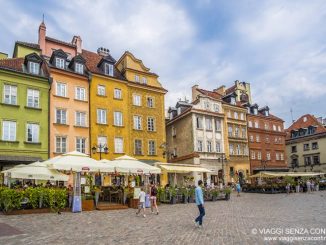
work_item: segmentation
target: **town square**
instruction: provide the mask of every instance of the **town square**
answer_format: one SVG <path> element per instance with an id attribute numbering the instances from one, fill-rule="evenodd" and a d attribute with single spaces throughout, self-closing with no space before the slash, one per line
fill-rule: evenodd
<path id="1" fill-rule="evenodd" d="M 0 47 L 0 244 L 293 244 L 326 244 L 326 93 L 325 70 L 326 64 L 325 33 L 322 27 L 326 20 L 326 2 L 322 0 L 237 1 L 233 0 L 154 1 L 142 0 L 130 1 L 98 0 L 44 1 L 0 0 L 3 15 L 0 21 L 1 42 Z"/>

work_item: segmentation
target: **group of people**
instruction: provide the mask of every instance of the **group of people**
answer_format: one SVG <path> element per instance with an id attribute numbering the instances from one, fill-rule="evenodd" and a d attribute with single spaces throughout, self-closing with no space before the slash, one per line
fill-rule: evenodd
<path id="1" fill-rule="evenodd" d="M 154 184 L 153 183 L 150 187 L 150 192 L 149 190 L 150 196 L 150 202 L 151 212 L 154 213 L 154 208 L 155 206 L 157 216 L 159 213 L 159 211 L 157 205 L 157 198 L 158 190 L 156 185 Z M 146 191 L 145 193 L 143 186 L 139 194 L 139 201 L 138 210 L 136 213 L 137 217 L 143 210 L 143 217 L 146 217 Z"/>

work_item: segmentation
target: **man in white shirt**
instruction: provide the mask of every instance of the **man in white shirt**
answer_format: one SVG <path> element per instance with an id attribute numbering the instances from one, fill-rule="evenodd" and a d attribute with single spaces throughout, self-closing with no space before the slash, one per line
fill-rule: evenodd
<path id="1" fill-rule="evenodd" d="M 146 217 L 145 212 L 145 199 L 146 193 L 145 193 L 143 188 L 141 188 L 141 190 L 139 194 L 139 200 L 138 211 L 136 213 L 137 216 L 141 211 L 143 208 L 143 217 Z"/>

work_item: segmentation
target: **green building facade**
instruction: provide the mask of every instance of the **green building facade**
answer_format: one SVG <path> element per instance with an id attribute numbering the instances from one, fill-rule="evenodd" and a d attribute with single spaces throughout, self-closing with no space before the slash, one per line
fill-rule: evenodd
<path id="1" fill-rule="evenodd" d="M 39 160 L 44 160 L 48 159 L 48 140 L 49 94 L 49 90 L 50 86 L 45 64 L 40 56 L 35 53 L 31 53 L 24 58 L 6 59 L 0 60 L 0 155 L 0 170 L 22 163 L 30 163 Z"/>

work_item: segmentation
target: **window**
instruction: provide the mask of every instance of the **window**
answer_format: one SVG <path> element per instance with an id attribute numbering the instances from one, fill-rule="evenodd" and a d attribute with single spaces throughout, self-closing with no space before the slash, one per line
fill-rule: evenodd
<path id="1" fill-rule="evenodd" d="M 249 128 L 250 127 L 254 126 L 252 125 L 252 121 L 249 121 L 248 124 Z"/>
<path id="2" fill-rule="evenodd" d="M 221 131 L 221 121 L 218 119 L 216 119 L 215 122 L 215 131 Z"/>
<path id="3" fill-rule="evenodd" d="M 58 82 L 57 81 L 56 91 L 56 95 L 59 96 L 63 97 L 67 97 L 67 91 L 66 84 Z"/>
<path id="4" fill-rule="evenodd" d="M 312 142 L 312 149 L 318 149 L 318 142 Z"/>
<path id="5" fill-rule="evenodd" d="M 172 157 L 177 157 L 177 148 L 174 148 L 173 150 Z"/>
<path id="6" fill-rule="evenodd" d="M 139 95 L 133 95 L 133 105 L 137 106 L 141 106 L 141 96 Z"/>
<path id="7" fill-rule="evenodd" d="M 148 143 L 148 155 L 156 155 L 156 145 L 154 140 L 149 140 Z"/>
<path id="8" fill-rule="evenodd" d="M 75 99 L 85 101 L 86 99 L 86 92 L 85 88 L 80 87 L 76 87 L 75 92 Z"/>
<path id="9" fill-rule="evenodd" d="M 240 113 L 240 118 L 241 120 L 245 120 L 244 117 L 244 113 Z"/>
<path id="10" fill-rule="evenodd" d="M 230 124 L 228 127 L 228 135 L 229 137 L 233 137 L 233 128 Z"/>
<path id="11" fill-rule="evenodd" d="M 39 108 L 39 90 L 29 89 L 27 91 L 27 105 L 28 107 Z"/>
<path id="12" fill-rule="evenodd" d="M 266 158 L 267 160 L 271 160 L 271 156 L 270 152 L 267 152 L 266 154 Z"/>
<path id="13" fill-rule="evenodd" d="M 269 130 L 269 125 L 270 124 L 266 123 L 264 125 L 265 130 Z"/>
<path id="14" fill-rule="evenodd" d="M 234 112 L 234 118 L 237 119 L 238 119 L 238 113 L 236 112 Z"/>
<path id="15" fill-rule="evenodd" d="M 246 128 L 244 126 L 242 129 L 242 138 L 246 138 Z"/>
<path id="16" fill-rule="evenodd" d="M 97 90 L 97 94 L 101 96 L 105 96 L 106 95 L 106 91 L 105 86 L 102 85 L 98 85 Z"/>
<path id="17" fill-rule="evenodd" d="M 142 78 L 142 82 L 143 84 L 147 84 L 147 78 L 143 77 Z"/>
<path id="18" fill-rule="evenodd" d="M 107 124 L 107 118 L 106 114 L 108 112 L 104 109 L 97 109 L 97 123 L 100 124 Z"/>
<path id="19" fill-rule="evenodd" d="M 29 66 L 29 72 L 33 74 L 37 74 L 38 76 L 39 72 L 40 64 L 35 62 L 28 62 Z"/>
<path id="20" fill-rule="evenodd" d="M 115 88 L 114 91 L 114 98 L 117 99 L 122 99 L 122 93 L 121 89 L 119 89 Z"/>
<path id="21" fill-rule="evenodd" d="M 67 124 L 67 113 L 65 109 L 56 109 L 56 123 L 59 124 Z"/>
<path id="22" fill-rule="evenodd" d="M 208 102 L 204 102 L 204 107 L 206 110 L 210 110 L 210 103 Z"/>
<path id="23" fill-rule="evenodd" d="M 235 97 L 231 97 L 230 103 L 233 105 L 237 104 L 236 103 L 236 101 Z"/>
<path id="24" fill-rule="evenodd" d="M 57 68 L 64 69 L 65 67 L 65 60 L 62 58 L 60 58 L 56 57 L 55 61 L 55 65 Z"/>
<path id="25" fill-rule="evenodd" d="M 203 120 L 202 117 L 197 116 L 196 119 L 196 128 L 198 129 L 202 129 L 203 128 L 202 121 Z"/>
<path id="26" fill-rule="evenodd" d="M 154 98 L 150 97 L 147 97 L 147 107 L 152 108 L 154 107 Z"/>
<path id="27" fill-rule="evenodd" d="M 318 164 L 316 165 L 320 164 L 320 159 L 318 154 L 317 156 L 313 156 L 313 164 Z"/>
<path id="28" fill-rule="evenodd" d="M 104 72 L 106 75 L 113 76 L 114 68 L 112 64 L 105 63 L 104 68 Z"/>
<path id="29" fill-rule="evenodd" d="M 56 153 L 66 153 L 67 151 L 67 139 L 66 137 L 58 136 L 56 138 Z"/>
<path id="30" fill-rule="evenodd" d="M 122 112 L 114 112 L 114 125 L 117 126 L 123 126 L 123 116 Z"/>
<path id="31" fill-rule="evenodd" d="M 276 131 L 276 125 L 273 125 L 273 130 Z"/>
<path id="32" fill-rule="evenodd" d="M 251 151 L 251 159 L 253 159 L 254 161 L 255 157 L 255 152 L 253 151 Z"/>
<path id="33" fill-rule="evenodd" d="M 81 74 L 85 73 L 84 72 L 84 65 L 80 63 L 76 63 L 75 66 L 75 72 Z"/>
<path id="34" fill-rule="evenodd" d="M 177 110 L 177 115 L 180 115 L 181 113 L 181 107 L 178 107 Z"/>
<path id="35" fill-rule="evenodd" d="M 239 137 L 239 127 L 237 125 L 235 128 L 235 137 Z"/>
<path id="36" fill-rule="evenodd" d="M 281 132 L 281 127 L 282 126 L 278 125 L 278 131 Z"/>
<path id="37" fill-rule="evenodd" d="M 203 141 L 201 140 L 197 140 L 197 150 L 198 152 L 202 152 L 203 150 Z"/>
<path id="38" fill-rule="evenodd" d="M 27 142 L 31 142 L 35 143 L 39 142 L 39 126 L 38 124 L 28 123 L 27 126 Z"/>
<path id="39" fill-rule="evenodd" d="M 136 139 L 134 143 L 135 151 L 135 155 L 142 155 L 142 141 L 137 139 Z"/>
<path id="40" fill-rule="evenodd" d="M 148 117 L 147 122 L 147 130 L 150 131 L 155 131 L 155 122 L 154 118 L 150 117 Z"/>
<path id="41" fill-rule="evenodd" d="M 257 159 L 259 160 L 263 159 L 261 157 L 261 152 L 259 150 L 257 153 Z"/>
<path id="42" fill-rule="evenodd" d="M 269 136 L 266 136 L 266 140 L 265 141 L 266 143 L 270 143 L 270 139 Z"/>
<path id="43" fill-rule="evenodd" d="M 297 152 L 297 146 L 292 146 L 291 149 L 292 154 L 293 153 Z"/>
<path id="44" fill-rule="evenodd" d="M 258 135 L 256 135 L 256 142 L 260 142 L 260 136 Z"/>
<path id="45" fill-rule="evenodd" d="M 307 166 L 311 165 L 311 157 L 310 156 L 306 156 L 305 158 L 304 156 L 304 162 L 305 166 Z"/>
<path id="46" fill-rule="evenodd" d="M 276 161 L 279 161 L 280 159 L 279 153 L 277 153 L 275 154 L 276 158 Z"/>
<path id="47" fill-rule="evenodd" d="M 16 105 L 17 103 L 17 86 L 9 85 L 4 85 L 4 102 L 5 104 L 9 104 Z"/>
<path id="48" fill-rule="evenodd" d="M 278 144 L 278 138 L 276 136 L 274 139 L 274 143 L 277 144 Z"/>
<path id="49" fill-rule="evenodd" d="M 236 154 L 239 155 L 241 154 L 241 148 L 239 144 L 237 145 Z"/>
<path id="50" fill-rule="evenodd" d="M 212 119 L 210 118 L 206 118 L 205 120 L 206 126 L 206 130 L 213 130 L 212 125 Z"/>
<path id="51" fill-rule="evenodd" d="M 207 141 L 207 152 L 212 152 L 212 142 L 211 141 Z"/>
<path id="52" fill-rule="evenodd" d="M 235 154 L 234 153 L 233 144 L 229 144 L 229 150 L 231 155 Z"/>
<path id="53" fill-rule="evenodd" d="M 84 112 L 76 112 L 76 120 L 75 125 L 77 126 L 86 127 L 86 113 Z"/>
<path id="54" fill-rule="evenodd" d="M 140 79 L 138 75 L 135 75 L 135 82 L 139 83 L 140 81 Z"/>
<path id="55" fill-rule="evenodd" d="M 107 147 L 107 137 L 105 136 L 98 136 L 97 141 L 97 145 L 101 147 L 99 147 L 97 148 L 97 152 L 101 152 L 99 151 L 103 152 L 105 151 L 104 148 Z"/>
<path id="56" fill-rule="evenodd" d="M 2 140 L 7 141 L 16 141 L 16 122 L 12 121 L 3 121 L 2 124 Z"/>
<path id="57" fill-rule="evenodd" d="M 254 142 L 254 136 L 252 135 L 249 136 L 250 142 Z"/>
<path id="58" fill-rule="evenodd" d="M 142 128 L 142 120 L 141 116 L 135 116 L 133 117 L 134 125 L 134 129 L 139 130 L 143 129 Z"/>
<path id="59" fill-rule="evenodd" d="M 310 149 L 309 142 L 308 144 L 304 144 L 303 146 L 303 150 L 306 151 Z"/>
<path id="60" fill-rule="evenodd" d="M 280 158 L 283 162 L 284 158 L 284 154 L 282 153 L 280 153 Z"/>
<path id="61" fill-rule="evenodd" d="M 256 120 L 255 123 L 255 128 L 259 128 L 259 124 Z"/>
<path id="62" fill-rule="evenodd" d="M 213 106 L 213 108 L 215 112 L 219 112 L 219 105 L 215 103 Z"/>
<path id="63" fill-rule="evenodd" d="M 115 153 L 122 153 L 124 152 L 123 147 L 123 138 L 119 137 L 115 137 L 114 141 L 115 149 Z"/>
<path id="64" fill-rule="evenodd" d="M 172 127 L 172 136 L 175 137 L 176 135 L 176 129 L 173 125 Z"/>
<path id="65" fill-rule="evenodd" d="M 228 111 L 227 114 L 228 118 L 231 118 L 231 111 Z"/>
<path id="66" fill-rule="evenodd" d="M 244 147 L 244 155 L 246 155 L 246 157 L 249 153 L 248 147 L 246 144 Z"/>
<path id="67" fill-rule="evenodd" d="M 221 151 L 221 143 L 220 142 L 216 142 L 216 152 L 220 153 Z"/>
<path id="68" fill-rule="evenodd" d="M 77 137 L 76 140 L 76 151 L 83 153 L 85 153 L 86 145 L 86 139 L 84 138 Z"/>

